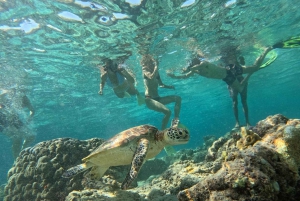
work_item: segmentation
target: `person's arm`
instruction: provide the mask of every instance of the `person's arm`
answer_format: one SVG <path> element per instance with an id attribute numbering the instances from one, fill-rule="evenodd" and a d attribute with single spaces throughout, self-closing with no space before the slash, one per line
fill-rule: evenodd
<path id="1" fill-rule="evenodd" d="M 167 73 L 168 76 L 175 79 L 186 79 L 194 75 L 195 72 L 193 71 L 189 71 L 189 72 L 183 75 L 175 75 L 174 73 L 168 72 Z"/>
<path id="2" fill-rule="evenodd" d="M 158 75 L 157 79 L 158 81 L 159 87 L 162 88 L 175 89 L 175 87 L 171 85 L 165 85 L 162 81 L 159 74 Z"/>
<path id="3" fill-rule="evenodd" d="M 135 83 L 135 79 L 134 78 L 125 68 L 121 67 L 119 67 L 118 70 L 120 73 L 121 74 L 131 83 L 134 84 Z"/>
<path id="4" fill-rule="evenodd" d="M 246 66 L 248 67 L 243 66 L 242 69 L 243 67 L 243 73 L 253 73 L 258 70 L 259 70 L 259 69 L 263 62 L 267 54 L 274 48 L 270 47 L 267 47 L 269 48 L 266 48 L 264 52 L 258 57 L 252 66 Z"/>
<path id="5" fill-rule="evenodd" d="M 147 66 L 143 66 L 142 69 L 144 76 L 145 76 L 150 79 L 152 79 L 156 78 L 158 73 L 158 68 L 157 63 L 153 58 L 153 64 L 155 65 L 154 68 L 153 72 L 151 72 L 149 71 L 149 67 Z"/>
<path id="6" fill-rule="evenodd" d="M 22 103 L 23 107 L 28 108 L 29 112 L 29 116 L 27 122 L 28 120 L 28 122 L 32 120 L 33 116 L 35 115 L 35 111 L 29 99 L 25 94 L 22 99 Z"/>
<path id="7" fill-rule="evenodd" d="M 99 88 L 100 88 L 98 93 L 99 95 L 103 95 L 103 89 L 105 85 L 107 78 L 107 73 L 102 66 L 100 69 L 100 75 L 101 73 L 100 77 L 101 81 L 100 82 Z"/>

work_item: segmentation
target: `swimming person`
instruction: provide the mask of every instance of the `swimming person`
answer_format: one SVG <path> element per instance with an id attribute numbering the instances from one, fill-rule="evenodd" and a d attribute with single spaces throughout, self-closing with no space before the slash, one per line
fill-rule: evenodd
<path id="1" fill-rule="evenodd" d="M 233 104 L 233 109 L 236 123 L 234 128 L 239 128 L 240 124 L 238 116 L 238 99 L 237 97 L 239 93 L 240 95 L 246 122 L 246 126 L 250 126 L 248 114 L 247 95 L 247 89 L 248 81 L 251 75 L 258 70 L 259 70 L 265 57 L 273 48 L 269 47 L 258 57 L 252 66 L 241 66 L 237 60 L 235 52 L 228 53 L 223 59 L 225 63 L 225 68 L 205 61 L 201 61 L 197 58 L 193 59 L 190 66 L 184 69 L 184 75 L 176 75 L 170 72 L 166 74 L 172 78 L 181 79 L 185 79 L 190 77 L 195 74 L 209 78 L 216 79 L 220 79 L 227 83 L 227 84 Z M 239 59 L 243 64 L 243 57 Z M 247 74 L 244 78 L 243 74 Z"/>
<path id="2" fill-rule="evenodd" d="M 143 104 L 144 100 L 144 99 L 137 90 L 134 85 L 135 84 L 135 80 L 133 76 L 124 68 L 119 64 L 119 65 L 113 62 L 113 60 L 109 59 L 104 59 L 105 65 L 101 66 L 100 69 L 100 79 L 101 77 L 100 85 L 100 89 L 98 93 L 99 95 L 103 95 L 103 89 L 106 83 L 112 87 L 114 92 L 118 98 L 130 97 L 132 95 L 136 95 L 138 100 L 139 105 Z"/>
<path id="3" fill-rule="evenodd" d="M 18 108 L 14 108 L 14 105 L 4 105 L 5 100 L 12 97 L 5 98 L 3 93 L 0 96 L 0 132 L 10 138 L 12 142 L 12 153 L 15 160 L 19 154 L 21 150 L 28 147 L 35 140 L 36 134 L 29 128 L 28 124 L 32 119 L 35 113 L 35 111 L 29 99 L 26 95 L 22 95 L 19 100 L 13 100 L 9 99 L 10 102 L 16 102 L 21 101 L 21 108 L 28 108 L 29 112 L 29 116 L 27 120 L 22 120 L 18 113 Z M 15 95 L 12 96 L 15 97 Z"/>
<path id="4" fill-rule="evenodd" d="M 181 106 L 181 97 L 176 95 L 172 95 L 163 97 L 160 97 L 158 93 L 158 87 L 163 88 L 171 89 L 175 89 L 174 86 L 165 85 L 162 81 L 159 74 L 157 61 L 149 54 L 145 54 L 142 58 L 140 63 L 141 63 L 144 81 L 145 91 L 145 100 L 146 106 L 150 109 L 164 114 L 162 122 L 161 129 L 165 129 L 171 116 L 171 111 L 165 105 L 175 102 L 174 111 L 174 119 L 172 120 L 171 127 L 177 127 L 179 123 L 179 117 Z"/>

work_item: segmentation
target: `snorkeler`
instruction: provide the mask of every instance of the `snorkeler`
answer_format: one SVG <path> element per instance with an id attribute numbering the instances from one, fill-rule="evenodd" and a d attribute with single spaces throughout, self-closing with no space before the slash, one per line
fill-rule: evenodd
<path id="1" fill-rule="evenodd" d="M 24 94 L 20 97 L 16 97 L 21 100 L 11 100 L 12 97 L 3 97 L 6 95 L 2 94 L 0 96 L 0 132 L 10 138 L 12 142 L 12 153 L 15 160 L 19 154 L 21 150 L 28 147 L 34 141 L 36 136 L 34 132 L 29 128 L 27 123 L 31 121 L 35 113 L 35 111 L 28 97 Z M 29 110 L 29 116 L 26 121 L 26 123 L 24 123 L 17 112 L 17 108 L 14 108 L 14 105 L 7 104 L 7 105 L 3 104 L 7 98 L 9 102 L 16 102 L 21 101 L 20 106 Z M 12 96 L 16 99 L 15 95 Z M 15 91 L 12 92 L 15 94 Z"/>
<path id="2" fill-rule="evenodd" d="M 174 111 L 174 118 L 171 124 L 172 127 L 177 127 L 179 123 L 179 115 L 181 107 L 181 97 L 179 96 L 173 95 L 162 97 L 159 96 L 158 91 L 158 87 L 171 89 L 175 89 L 174 86 L 171 86 L 163 84 L 158 71 L 158 66 L 156 61 L 151 55 L 147 54 L 142 56 L 141 63 L 143 74 L 145 90 L 145 100 L 146 106 L 150 109 L 164 114 L 161 129 L 167 128 L 167 125 L 171 115 L 171 111 L 165 105 L 170 103 L 175 102 Z"/>
<path id="3" fill-rule="evenodd" d="M 130 97 L 132 95 L 136 95 L 138 100 L 138 104 L 140 105 L 144 103 L 144 99 L 137 90 L 134 85 L 135 84 L 135 80 L 133 76 L 124 68 L 120 65 L 115 64 L 111 59 L 105 59 L 105 65 L 100 67 L 100 79 L 101 77 L 100 85 L 100 89 L 98 93 L 99 95 L 103 95 L 103 89 L 106 83 L 111 86 L 112 86 L 113 90 L 117 97 L 122 98 L 126 97 Z"/>
<path id="4" fill-rule="evenodd" d="M 236 129 L 240 127 L 240 124 L 238 116 L 238 99 L 237 97 L 239 93 L 241 98 L 247 127 L 250 126 L 248 114 L 247 97 L 247 89 L 248 81 L 251 75 L 258 70 L 259 70 L 262 63 L 267 54 L 274 48 L 269 46 L 256 60 L 252 66 L 242 66 L 237 60 L 235 52 L 226 53 L 228 54 L 222 58 L 225 64 L 225 68 L 220 66 L 215 65 L 206 61 L 201 61 L 197 58 L 193 59 L 190 66 L 183 70 L 184 75 L 175 75 L 174 73 L 168 72 L 166 74 L 172 78 L 179 79 L 185 79 L 197 74 L 208 78 L 219 79 L 223 80 L 228 85 L 228 89 L 233 102 L 233 109 L 236 123 L 234 128 Z M 244 63 L 243 58 L 240 58 L 240 62 L 243 64 Z M 243 74 L 247 74 L 244 78 Z"/>

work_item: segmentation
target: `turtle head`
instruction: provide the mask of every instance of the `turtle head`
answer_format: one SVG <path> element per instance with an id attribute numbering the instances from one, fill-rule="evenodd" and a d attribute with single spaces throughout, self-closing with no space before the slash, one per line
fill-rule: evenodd
<path id="1" fill-rule="evenodd" d="M 173 145 L 181 144 L 185 144 L 189 141 L 190 137 L 188 130 L 183 128 L 168 128 L 163 131 L 164 137 L 163 137 L 165 142 L 168 144 Z"/>

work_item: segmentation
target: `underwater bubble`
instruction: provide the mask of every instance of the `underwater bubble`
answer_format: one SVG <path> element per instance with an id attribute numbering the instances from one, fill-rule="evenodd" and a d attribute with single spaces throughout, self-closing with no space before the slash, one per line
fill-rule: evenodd
<path id="1" fill-rule="evenodd" d="M 230 0 L 225 3 L 225 7 L 235 7 L 236 5 L 236 0 Z"/>
<path id="2" fill-rule="evenodd" d="M 131 18 L 127 15 L 122 13 L 113 13 L 115 19 L 126 19 Z"/>
<path id="3" fill-rule="evenodd" d="M 46 25 L 46 26 L 56 31 L 61 32 L 63 31 L 49 24 Z"/>
<path id="4" fill-rule="evenodd" d="M 110 16 L 100 16 L 97 21 L 98 22 L 101 24 L 106 25 L 111 25 L 115 23 L 115 19 L 114 21 Z"/>
<path id="5" fill-rule="evenodd" d="M 21 30 L 25 31 L 23 32 L 27 34 L 33 32 L 35 30 L 40 28 L 40 25 L 37 23 L 32 19 L 27 19 L 29 20 L 23 20 L 25 21 L 20 24 Z"/>
<path id="6" fill-rule="evenodd" d="M 69 21 L 73 21 L 82 22 L 84 21 L 77 15 L 67 11 L 63 11 L 59 13 L 58 16 L 62 19 Z"/>
<path id="7" fill-rule="evenodd" d="M 181 6 L 181 8 L 187 7 L 193 5 L 195 2 L 195 0 L 188 0 L 184 2 Z"/>
<path id="8" fill-rule="evenodd" d="M 131 7 L 133 7 L 141 5 L 141 4 L 143 0 L 125 0 L 125 2 L 130 4 Z"/>

